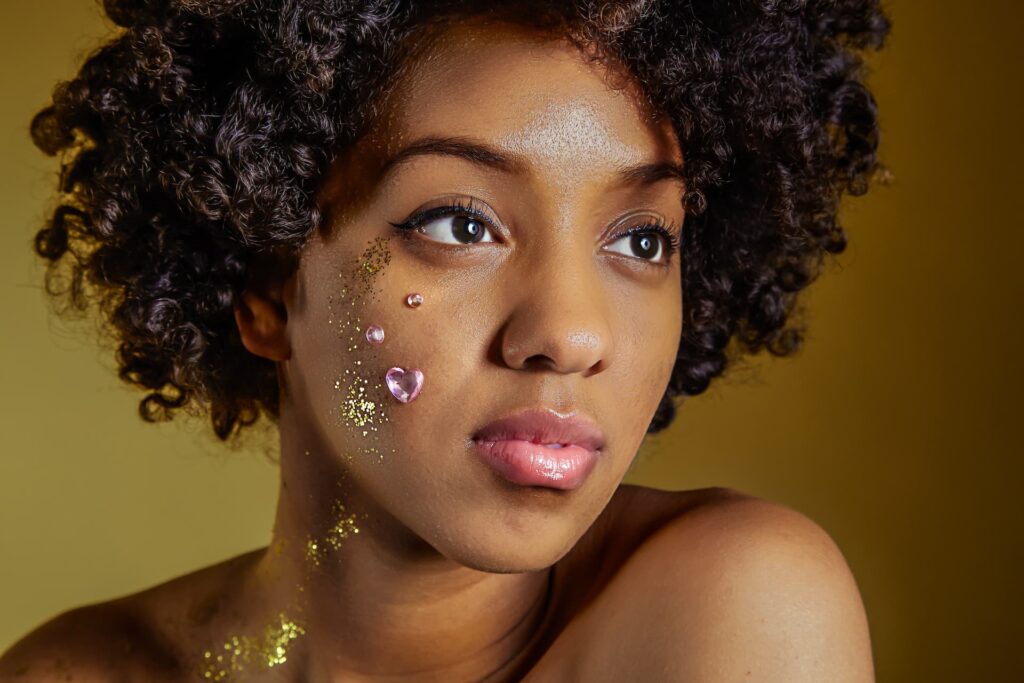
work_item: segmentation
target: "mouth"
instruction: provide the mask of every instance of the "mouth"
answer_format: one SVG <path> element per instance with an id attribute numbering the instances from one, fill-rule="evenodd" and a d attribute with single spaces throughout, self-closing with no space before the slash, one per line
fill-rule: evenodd
<path id="1" fill-rule="evenodd" d="M 581 486 L 595 466 L 605 443 L 604 435 L 594 422 L 581 417 L 563 417 L 552 411 L 531 410 L 494 421 L 477 431 L 472 438 L 477 456 L 495 472 L 508 481 L 518 485 L 570 490 Z"/>

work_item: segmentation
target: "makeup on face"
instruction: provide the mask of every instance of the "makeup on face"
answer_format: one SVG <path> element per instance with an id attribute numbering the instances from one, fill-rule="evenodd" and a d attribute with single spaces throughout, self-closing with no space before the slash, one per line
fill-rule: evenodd
<path id="1" fill-rule="evenodd" d="M 384 399 L 390 391 L 386 377 L 374 377 L 371 370 L 377 354 L 368 354 L 370 350 L 383 344 L 386 333 L 381 325 L 363 320 L 361 313 L 379 297 L 374 282 L 392 259 L 387 237 L 377 237 L 369 244 L 355 261 L 342 268 L 338 275 L 342 283 L 336 295 L 328 297 L 329 323 L 336 328 L 337 337 L 343 340 L 348 354 L 348 366 L 342 370 L 342 376 L 333 379 L 333 389 L 341 395 L 340 402 L 335 406 L 336 418 L 350 433 L 363 439 L 364 443 L 346 456 L 363 455 L 379 461 L 385 458 L 377 430 L 390 419 Z"/>
<path id="2" fill-rule="evenodd" d="M 391 393 L 400 403 L 409 403 L 418 397 L 423 386 L 424 376 L 421 370 L 413 368 L 407 370 L 397 366 L 389 369 L 386 374 L 386 382 Z"/>
<path id="3" fill-rule="evenodd" d="M 337 345 L 323 335 L 310 335 L 308 376 L 328 359 L 335 363 L 316 410 L 333 410 L 353 438 L 336 427 L 325 432 L 336 445 L 352 443 L 346 466 L 381 506 L 449 559 L 481 567 L 532 566 L 551 559 L 594 518 L 630 462 L 632 445 L 659 399 L 650 388 L 668 377 L 679 301 L 676 249 L 681 216 L 675 181 L 667 183 L 681 161 L 619 92 L 610 92 L 601 74 L 567 48 L 540 46 L 499 29 L 483 53 L 451 40 L 438 57 L 422 63 L 411 83 L 395 85 L 406 96 L 388 104 L 378 126 L 332 167 L 340 190 L 323 196 L 347 231 L 332 238 L 309 260 L 312 286 L 332 297 L 333 320 L 352 319 Z M 608 446 L 589 445 L 582 434 L 554 434 L 538 420 L 520 432 L 487 433 L 486 426 L 524 410 L 545 413 L 553 420 L 599 421 L 608 432 Z M 364 240 L 393 236 L 391 269 L 373 283 L 380 306 L 360 306 L 365 272 L 356 259 L 340 268 L 337 254 L 358 255 Z M 451 106 L 452 73 L 468 73 L 474 83 L 504 88 L 508 96 L 465 109 Z M 361 455 L 359 443 L 372 447 L 380 437 L 399 452 L 379 466 Z M 350 288 L 324 292 L 333 280 Z M 322 294 L 314 310 L 324 311 Z"/>

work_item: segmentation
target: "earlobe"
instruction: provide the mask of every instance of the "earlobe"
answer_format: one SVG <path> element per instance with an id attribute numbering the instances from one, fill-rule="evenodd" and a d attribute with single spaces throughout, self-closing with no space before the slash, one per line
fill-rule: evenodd
<path id="1" fill-rule="evenodd" d="M 276 362 L 290 359 L 290 345 L 287 334 L 287 312 L 282 303 L 249 290 L 244 290 L 234 305 L 234 316 L 244 347 L 254 354 Z"/>

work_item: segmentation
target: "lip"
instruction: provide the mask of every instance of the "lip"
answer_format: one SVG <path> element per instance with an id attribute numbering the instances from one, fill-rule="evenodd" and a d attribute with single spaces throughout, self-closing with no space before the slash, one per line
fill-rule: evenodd
<path id="1" fill-rule="evenodd" d="M 476 432 L 472 437 L 478 457 L 494 471 L 508 481 L 525 486 L 538 486 L 566 490 L 578 488 L 592 471 L 605 444 L 605 438 L 600 428 L 592 421 L 580 416 L 561 416 L 551 410 L 528 410 L 491 422 Z M 556 448 L 546 444 L 560 444 Z"/>

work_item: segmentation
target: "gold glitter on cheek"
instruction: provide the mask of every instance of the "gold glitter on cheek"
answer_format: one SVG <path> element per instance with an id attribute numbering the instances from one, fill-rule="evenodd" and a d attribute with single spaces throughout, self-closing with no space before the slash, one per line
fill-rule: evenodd
<path id="1" fill-rule="evenodd" d="M 303 627 L 280 612 L 276 621 L 265 628 L 261 638 L 247 635 L 229 637 L 218 650 L 206 650 L 203 654 L 204 665 L 202 671 L 203 678 L 214 681 L 229 681 L 238 674 L 269 669 L 287 662 L 287 653 L 290 643 L 306 633 Z"/>
<path id="2" fill-rule="evenodd" d="M 384 266 L 390 263 L 391 254 L 387 247 L 387 240 L 383 238 L 377 238 L 371 246 L 365 251 L 360 260 L 365 281 L 370 281 L 381 271 Z"/>
<path id="3" fill-rule="evenodd" d="M 340 401 L 332 410 L 337 411 L 337 418 L 351 434 L 365 439 L 365 443 L 359 450 L 380 460 L 384 457 L 379 444 L 379 427 L 388 421 L 385 398 L 388 391 L 383 379 L 383 370 L 379 379 L 369 380 L 367 372 L 372 365 L 369 354 L 375 351 L 366 340 L 365 331 L 370 323 L 365 324 L 358 314 L 370 303 L 376 300 L 374 281 L 392 260 L 387 238 L 376 237 L 355 262 L 338 274 L 345 281 L 336 294 L 328 298 L 329 323 L 336 328 L 338 337 L 342 340 L 349 355 L 351 366 L 342 370 L 341 377 L 333 381 L 333 389 L 340 394 Z"/>
<path id="4" fill-rule="evenodd" d="M 366 391 L 369 386 L 367 379 L 355 375 L 350 383 L 344 389 L 345 395 L 343 399 L 342 412 L 348 422 L 352 425 L 358 427 L 364 427 L 371 424 L 376 424 L 377 414 L 377 403 L 368 399 Z M 335 384 L 335 389 L 342 390 L 342 383 L 339 379 Z M 350 371 L 345 369 L 345 375 L 349 375 Z M 366 436 L 366 430 L 363 430 L 363 435 Z"/>

